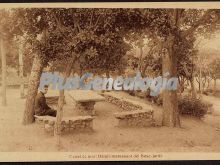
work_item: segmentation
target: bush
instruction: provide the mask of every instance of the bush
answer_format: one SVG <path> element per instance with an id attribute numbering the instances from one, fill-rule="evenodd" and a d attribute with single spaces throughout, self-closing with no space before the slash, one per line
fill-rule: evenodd
<path id="1" fill-rule="evenodd" d="M 204 117 L 204 115 L 208 113 L 212 113 L 212 104 L 207 101 L 202 101 L 202 100 L 198 98 L 192 99 L 192 98 L 188 96 L 185 96 L 178 98 L 178 105 L 180 114 L 184 115 L 188 115 L 193 116 L 200 118 Z M 145 94 L 145 98 L 149 101 L 150 101 L 159 106 L 162 106 L 163 103 L 162 94 L 160 94 L 157 96 L 156 97 L 150 96 L 149 91 L 145 92 L 136 92 L 132 93 L 133 95 L 138 97 L 143 98 L 143 94 Z"/>
<path id="2" fill-rule="evenodd" d="M 204 117 L 204 115 L 208 113 L 208 112 L 212 106 L 213 105 L 208 102 L 205 102 L 200 99 L 196 98 L 194 99 L 187 97 L 184 97 L 180 98 L 178 102 L 179 102 L 178 107 L 179 105 L 179 110 L 180 114 L 188 115 L 193 116 L 200 118 Z"/>

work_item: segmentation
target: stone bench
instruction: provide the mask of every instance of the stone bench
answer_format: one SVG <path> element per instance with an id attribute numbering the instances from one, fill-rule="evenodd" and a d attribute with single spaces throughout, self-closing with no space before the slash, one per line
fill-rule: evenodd
<path id="1" fill-rule="evenodd" d="M 104 93 L 103 95 L 106 99 L 108 102 L 112 103 L 121 108 L 124 112 L 115 113 L 114 115 L 118 120 L 118 126 L 145 126 L 154 126 L 155 124 L 155 122 L 153 116 L 153 111 L 150 105 L 136 99 L 134 99 L 125 95 L 120 95 L 119 93 L 115 92 L 110 92 L 108 93 Z"/>
<path id="2" fill-rule="evenodd" d="M 92 130 L 93 128 L 93 121 L 94 117 L 88 116 L 76 116 L 74 117 L 63 117 L 61 123 L 61 125 L 62 131 L 79 130 Z M 46 131 L 53 131 L 55 126 L 56 118 L 51 116 L 39 116 L 35 115 L 35 121 L 38 123 L 42 124 Z"/>
<path id="3" fill-rule="evenodd" d="M 151 110 L 134 110 L 136 111 L 131 111 L 115 113 L 114 115 L 118 120 L 118 125 L 119 127 L 134 126 L 142 127 L 153 126 L 155 125 L 153 117 L 153 111 Z"/>

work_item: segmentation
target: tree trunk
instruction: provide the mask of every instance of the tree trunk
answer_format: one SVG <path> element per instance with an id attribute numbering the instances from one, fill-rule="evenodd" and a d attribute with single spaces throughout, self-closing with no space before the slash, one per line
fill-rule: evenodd
<path id="1" fill-rule="evenodd" d="M 29 79 L 28 86 L 27 96 L 25 108 L 23 119 L 23 124 L 29 124 L 34 122 L 34 104 L 35 98 L 37 94 L 38 88 L 40 82 L 40 78 L 42 73 L 43 67 L 43 62 L 41 58 L 37 55 L 35 55 L 31 72 Z"/>
<path id="2" fill-rule="evenodd" d="M 178 108 L 177 92 L 176 90 L 174 91 L 166 90 L 166 88 L 163 92 L 163 117 L 162 124 L 163 126 L 174 127 L 178 127 L 180 126 L 180 122 Z M 169 72 L 169 76 L 168 78 L 172 77 L 176 77 L 177 68 L 176 67 L 176 57 L 173 50 L 174 41 L 170 43 L 167 44 L 170 44 L 170 48 L 166 54 L 162 56 L 162 72 L 164 77 L 165 73 Z"/>
<path id="3" fill-rule="evenodd" d="M 19 71 L 20 85 L 20 97 L 23 98 L 24 98 L 24 84 L 23 69 L 23 44 L 21 40 L 19 43 L 19 53 L 18 51 L 19 55 Z"/>
<path id="4" fill-rule="evenodd" d="M 204 80 L 202 82 L 202 92 L 200 93 L 203 93 L 205 91 L 206 79 L 207 81 L 206 76 L 204 76 Z"/>
<path id="5" fill-rule="evenodd" d="M 61 126 L 63 114 L 64 98 L 64 90 L 61 90 L 59 93 L 58 107 L 57 111 L 56 122 L 54 132 L 54 136 L 55 136 L 57 140 L 57 144 L 58 150 L 62 147 L 61 140 L 60 135 L 61 137 L 61 130 L 62 124 Z M 67 79 L 70 75 L 72 67 L 76 59 L 76 57 L 74 57 L 67 66 L 65 71 L 64 76 L 63 85 L 65 84 Z"/>
<path id="6" fill-rule="evenodd" d="M 143 50 L 143 46 L 142 45 L 138 48 L 140 49 L 140 54 L 139 63 L 138 66 L 139 64 L 138 68 L 140 72 L 142 69 L 142 62 Z"/>
<path id="7" fill-rule="evenodd" d="M 177 91 L 178 90 L 168 90 L 164 89 L 163 94 L 163 115 L 162 124 L 163 126 L 174 127 L 180 127 L 180 123 L 178 106 Z M 177 60 L 175 47 L 177 46 L 178 42 L 176 34 L 170 34 L 167 38 L 165 42 L 167 52 L 164 53 L 162 57 L 162 73 L 164 77 L 167 72 L 169 73 L 168 79 L 172 77 L 178 78 L 177 77 Z M 178 9 L 174 9 L 174 20 L 176 21 L 176 25 L 178 28 L 178 20 L 179 16 L 178 13 Z"/>
<path id="8" fill-rule="evenodd" d="M 7 87 L 6 80 L 6 58 L 5 47 L 4 42 L 2 38 L 0 38 L 0 45 L 1 53 L 2 69 L 2 106 L 6 106 L 7 105 L 6 96 L 6 85 Z"/>
<path id="9" fill-rule="evenodd" d="M 179 92 L 182 94 L 184 91 L 184 87 L 185 81 L 183 77 L 179 80 Z"/>
<path id="10" fill-rule="evenodd" d="M 194 83 L 194 78 L 193 76 L 190 80 L 191 90 L 192 98 L 196 98 L 196 91 Z"/>
<path id="11" fill-rule="evenodd" d="M 110 76 L 110 71 L 108 69 L 106 72 L 106 77 L 109 78 Z"/>
<path id="12" fill-rule="evenodd" d="M 63 113 L 64 97 L 64 90 L 61 90 L 59 93 L 58 107 L 57 111 L 56 122 L 54 132 L 54 136 L 56 137 L 57 141 L 57 146 L 59 150 L 61 147 L 61 140 L 60 138 L 61 134 L 61 130 Z"/>
<path id="13" fill-rule="evenodd" d="M 210 83 L 211 79 L 207 79 L 207 89 L 211 88 L 210 87 Z"/>
<path id="14" fill-rule="evenodd" d="M 202 79 L 201 66 L 199 68 L 199 91 L 201 95 L 202 91 L 202 87 L 201 89 L 202 82 L 201 84 Z"/>
<path id="15" fill-rule="evenodd" d="M 213 90 L 215 95 L 216 93 L 216 85 L 217 81 L 216 83 L 217 79 L 215 77 L 214 82 L 214 89 Z"/>

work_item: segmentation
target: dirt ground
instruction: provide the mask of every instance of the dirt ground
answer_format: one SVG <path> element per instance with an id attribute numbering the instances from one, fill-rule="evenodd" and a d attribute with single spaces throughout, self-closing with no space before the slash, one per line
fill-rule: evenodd
<path id="1" fill-rule="evenodd" d="M 95 108 L 97 116 L 96 116 L 93 124 L 94 130 L 93 132 L 74 132 L 63 135 L 61 139 L 62 147 L 61 152 L 69 151 L 76 152 L 110 152 L 114 151 L 139 152 L 143 151 L 144 152 L 220 152 L 220 105 L 219 98 L 211 96 L 204 96 L 205 99 L 213 103 L 214 113 L 206 115 L 206 117 L 202 120 L 197 119 L 190 117 L 181 117 L 182 128 L 155 127 L 143 128 L 120 128 L 116 127 L 117 122 L 113 115 L 116 112 L 121 110 L 115 106 L 115 105 L 105 102 L 96 103 Z M 0 106 L 0 110 L 1 114 L 0 119 L 0 151 L 20 151 L 24 152 L 35 151 L 57 151 L 56 140 L 52 135 L 47 133 L 36 123 L 26 126 L 22 125 L 22 119 L 25 101 L 25 99 L 19 99 L 19 89 L 7 89 L 8 105 L 7 107 Z M 67 97 L 67 103 L 64 108 L 64 116 L 76 115 L 71 99 Z M 161 122 L 161 109 L 157 107 L 153 107 L 155 110 L 155 118 L 158 124 Z"/>

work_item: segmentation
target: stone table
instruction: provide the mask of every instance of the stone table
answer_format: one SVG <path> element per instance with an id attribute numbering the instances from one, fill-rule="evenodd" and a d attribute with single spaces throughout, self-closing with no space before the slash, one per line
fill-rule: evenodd
<path id="1" fill-rule="evenodd" d="M 80 111 L 82 115 L 95 115 L 94 108 L 94 106 L 96 102 L 105 101 L 105 98 L 102 96 L 93 91 L 89 90 L 72 90 L 67 92 L 68 94 L 72 99 L 75 103 L 76 109 Z"/>

